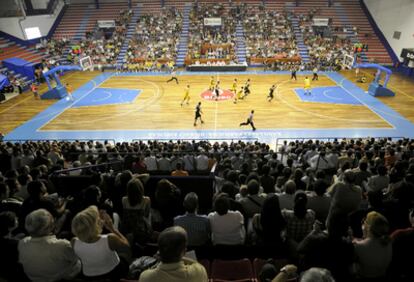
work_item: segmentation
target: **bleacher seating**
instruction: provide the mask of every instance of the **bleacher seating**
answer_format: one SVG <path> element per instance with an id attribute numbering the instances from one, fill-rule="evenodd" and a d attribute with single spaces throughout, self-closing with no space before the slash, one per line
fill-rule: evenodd
<path id="1" fill-rule="evenodd" d="M 23 59 L 32 62 L 37 63 L 41 62 L 42 59 L 46 59 L 48 56 L 45 54 L 36 50 L 33 46 L 26 47 L 26 46 L 19 45 L 13 41 L 7 39 L 2 37 L 0 37 L 0 46 L 2 51 L 0 54 L 0 62 L 5 59 L 14 57 Z"/>

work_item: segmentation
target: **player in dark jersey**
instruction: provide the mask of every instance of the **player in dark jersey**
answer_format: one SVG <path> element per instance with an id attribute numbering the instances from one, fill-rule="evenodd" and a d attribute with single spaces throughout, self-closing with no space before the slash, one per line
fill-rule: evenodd
<path id="1" fill-rule="evenodd" d="M 216 102 L 217 101 L 219 97 L 220 93 L 220 81 L 217 81 L 216 85 L 215 85 L 213 93 L 215 97 Z"/>
<path id="2" fill-rule="evenodd" d="M 247 97 L 251 92 L 250 89 L 250 79 L 247 79 L 246 83 L 245 81 L 244 90 L 244 96 L 243 98 Z"/>
<path id="3" fill-rule="evenodd" d="M 198 103 L 195 109 L 195 115 L 194 126 L 196 126 L 197 120 L 200 119 L 202 125 L 205 122 L 202 119 L 202 115 L 201 117 L 202 112 L 201 107 L 201 102 L 198 102 Z"/>
<path id="4" fill-rule="evenodd" d="M 296 66 L 293 66 L 291 70 L 291 80 L 295 79 L 293 80 L 297 81 L 296 73 L 297 71 Z"/>
<path id="5" fill-rule="evenodd" d="M 276 87 L 276 86 L 274 83 L 269 90 L 269 93 L 267 97 L 268 102 L 271 102 L 273 100 L 274 96 L 274 91 Z"/>

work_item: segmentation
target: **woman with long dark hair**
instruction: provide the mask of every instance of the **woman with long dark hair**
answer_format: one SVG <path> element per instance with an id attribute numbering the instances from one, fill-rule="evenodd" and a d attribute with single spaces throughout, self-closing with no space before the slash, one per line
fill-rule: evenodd
<path id="1" fill-rule="evenodd" d="M 265 245 L 270 246 L 279 246 L 283 244 L 284 239 L 284 233 L 286 226 L 286 222 L 282 216 L 279 203 L 279 199 L 277 195 L 273 195 L 265 199 L 260 214 L 255 215 L 252 220 L 252 224 L 253 230 L 256 235 L 256 243 Z"/>

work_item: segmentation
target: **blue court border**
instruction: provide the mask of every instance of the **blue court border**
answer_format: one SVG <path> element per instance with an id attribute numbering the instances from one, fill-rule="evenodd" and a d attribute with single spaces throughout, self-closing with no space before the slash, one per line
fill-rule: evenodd
<path id="1" fill-rule="evenodd" d="M 4 141 L 47 140 L 113 140 L 117 142 L 130 141 L 137 139 L 200 139 L 223 140 L 258 140 L 262 142 L 273 143 L 276 139 L 291 138 L 339 138 L 346 137 L 350 138 L 367 137 L 401 137 L 414 138 L 414 125 L 398 113 L 374 97 L 368 94 L 338 73 L 334 72 L 323 72 L 319 74 L 327 76 L 339 86 L 390 124 L 394 128 L 349 128 L 343 129 L 339 128 L 325 129 L 260 129 L 260 125 L 256 124 L 259 129 L 254 132 L 249 129 L 237 130 L 203 130 L 199 128 L 184 130 L 67 130 L 45 131 L 41 130 L 42 127 L 64 112 L 72 105 L 64 99 L 60 100 L 27 122 L 5 136 Z M 82 86 L 73 93 L 75 100 L 81 99 L 112 76 L 162 76 L 169 77 L 169 73 L 162 72 L 140 73 L 111 73 L 107 72 L 97 76 Z M 232 75 L 291 74 L 287 71 L 257 71 L 235 72 L 184 72 L 177 72 L 178 75 Z M 299 72 L 298 75 L 310 75 L 312 72 Z"/>

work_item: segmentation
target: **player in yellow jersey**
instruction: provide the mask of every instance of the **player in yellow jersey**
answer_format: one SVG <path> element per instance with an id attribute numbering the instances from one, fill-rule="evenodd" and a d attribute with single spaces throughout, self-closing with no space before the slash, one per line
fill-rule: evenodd
<path id="1" fill-rule="evenodd" d="M 232 85 L 231 91 L 235 94 L 237 93 L 237 78 L 235 78 Z"/>
<path id="2" fill-rule="evenodd" d="M 187 105 L 189 105 L 190 97 L 190 85 L 187 85 L 187 87 L 185 89 L 184 97 L 181 103 L 181 105 L 182 107 L 185 101 Z"/>
<path id="3" fill-rule="evenodd" d="M 305 87 L 304 85 L 305 95 L 311 95 L 311 83 L 310 79 L 306 76 L 304 81 Z"/>
<path id="4" fill-rule="evenodd" d="M 242 86 L 235 96 L 234 100 L 234 104 L 236 104 L 238 100 L 242 100 L 243 98 L 244 91 L 244 87 Z"/>
<path id="5" fill-rule="evenodd" d="M 209 90 L 212 91 L 214 90 L 216 84 L 215 81 L 214 76 L 211 76 Z"/>

